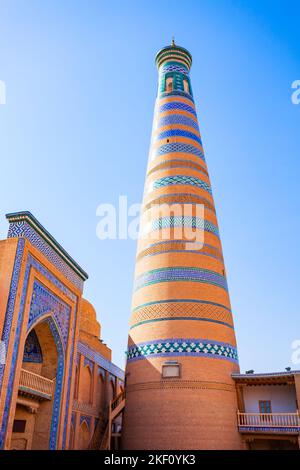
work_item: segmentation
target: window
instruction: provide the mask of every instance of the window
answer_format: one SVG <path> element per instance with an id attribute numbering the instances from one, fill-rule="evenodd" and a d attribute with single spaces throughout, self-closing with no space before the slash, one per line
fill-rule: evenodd
<path id="1" fill-rule="evenodd" d="M 16 433 L 23 433 L 25 432 L 26 424 L 26 420 L 14 420 L 13 425 L 13 432 Z"/>
<path id="2" fill-rule="evenodd" d="M 272 413 L 271 405 L 271 401 L 259 401 L 259 412 L 262 413 Z"/>
<path id="3" fill-rule="evenodd" d="M 166 91 L 168 92 L 172 92 L 173 90 L 173 79 L 172 77 L 168 77 L 166 80 Z"/>
<path id="4" fill-rule="evenodd" d="M 180 376 L 180 364 L 176 362 L 166 362 L 162 367 L 162 378 L 179 378 Z"/>
<path id="5" fill-rule="evenodd" d="M 183 79 L 183 83 L 184 91 L 185 92 L 189 94 L 190 92 L 189 88 L 189 84 L 187 80 L 188 79 Z"/>

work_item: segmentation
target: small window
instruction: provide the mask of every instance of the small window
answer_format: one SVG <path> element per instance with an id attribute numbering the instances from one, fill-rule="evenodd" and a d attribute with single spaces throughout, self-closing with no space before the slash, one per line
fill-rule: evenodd
<path id="1" fill-rule="evenodd" d="M 271 405 L 271 401 L 259 401 L 259 409 L 260 413 L 272 413 Z"/>
<path id="2" fill-rule="evenodd" d="M 162 367 L 162 378 L 179 378 L 180 376 L 180 364 L 178 363 L 165 363 Z"/>
<path id="3" fill-rule="evenodd" d="M 188 79 L 183 79 L 183 83 L 184 91 L 185 92 L 189 94 L 190 94 L 189 85 L 188 81 L 186 80 Z"/>
<path id="4" fill-rule="evenodd" d="M 166 91 L 168 92 L 172 92 L 173 90 L 173 79 L 172 77 L 168 77 L 166 80 Z"/>
<path id="5" fill-rule="evenodd" d="M 14 420 L 13 425 L 13 432 L 16 433 L 23 433 L 25 432 L 26 424 L 26 420 Z"/>

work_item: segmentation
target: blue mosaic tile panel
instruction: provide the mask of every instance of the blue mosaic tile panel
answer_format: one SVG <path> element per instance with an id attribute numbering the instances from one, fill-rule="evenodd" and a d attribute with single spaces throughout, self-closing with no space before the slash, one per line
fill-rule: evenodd
<path id="1" fill-rule="evenodd" d="M 89 429 L 90 429 L 91 423 L 91 416 L 85 415 L 81 415 L 80 418 L 80 424 L 81 426 L 84 421 L 86 423 Z"/>
<path id="2" fill-rule="evenodd" d="M 8 238 L 23 237 L 29 240 L 32 245 L 36 248 L 64 275 L 78 288 L 82 291 L 83 289 L 83 281 L 65 261 L 61 257 L 26 221 L 21 221 L 19 222 L 11 223 L 9 227 Z"/>
<path id="3" fill-rule="evenodd" d="M 179 136 L 191 139 L 197 141 L 202 147 L 202 142 L 200 137 L 195 134 L 191 132 L 180 129 L 174 129 L 170 130 L 166 130 L 160 133 L 156 136 L 155 140 L 159 140 L 174 136 Z"/>
<path id="4" fill-rule="evenodd" d="M 187 185 L 196 187 L 207 191 L 211 196 L 212 192 L 210 185 L 204 181 L 198 178 L 193 176 L 179 175 L 172 175 L 174 176 L 169 176 L 158 179 L 153 182 L 153 189 L 161 188 L 162 187 L 174 185 Z"/>
<path id="5" fill-rule="evenodd" d="M 23 323 L 24 309 L 28 286 L 29 275 L 32 267 L 38 271 L 61 290 L 67 297 L 76 302 L 76 310 L 77 308 L 77 297 L 49 271 L 34 258 L 28 254 L 24 277 L 16 331 L 11 363 L 12 365 L 9 372 L 8 386 L 6 390 L 5 403 L 2 425 L 0 432 L 0 448 L 4 446 L 5 437 L 12 396 L 13 385 L 15 376 L 15 367 L 19 351 L 19 340 Z M 65 361 L 63 344 L 55 322 L 50 316 L 47 320 L 55 342 L 58 353 L 58 364 L 56 385 L 52 413 L 52 421 L 50 433 L 49 449 L 55 449 L 57 436 L 60 412 L 62 383 L 64 375 L 64 361 Z M 18 243 L 18 248 L 15 263 L 13 278 L 18 279 L 19 271 L 22 259 L 25 240 L 21 238 Z M 11 314 L 6 316 L 6 331 L 11 332 L 12 310 Z M 68 397 L 70 393 L 70 384 L 72 368 L 72 361 L 70 361 L 69 375 L 68 380 Z M 17 288 L 11 289 L 12 300 L 14 305 Z M 75 315 L 72 330 L 74 338 L 74 331 Z M 2 368 L 2 378 L 4 370 Z"/>
<path id="6" fill-rule="evenodd" d="M 178 142 L 173 142 L 175 143 L 170 143 L 160 146 L 155 150 L 154 151 L 154 155 L 155 157 L 166 154 L 171 153 L 186 153 L 191 154 L 202 159 L 204 162 L 205 160 L 204 153 L 197 147 L 196 147 L 192 145 Z"/>
<path id="7" fill-rule="evenodd" d="M 146 342 L 129 347 L 127 353 L 127 358 L 128 362 L 149 357 L 163 357 L 186 356 L 204 357 L 209 358 L 225 359 L 238 363 L 238 357 L 236 348 L 229 344 L 203 339 L 176 339 L 172 338 Z"/>
<path id="8" fill-rule="evenodd" d="M 124 371 L 111 362 L 106 359 L 99 353 L 91 349 L 85 344 L 81 342 L 78 342 L 78 352 L 82 354 L 86 357 L 93 361 L 99 366 L 106 370 L 115 376 L 123 380 L 124 380 L 125 376 L 124 375 Z"/>
<path id="9" fill-rule="evenodd" d="M 5 345 L 5 349 L 7 352 L 11 331 L 11 327 L 12 321 L 15 305 L 16 295 L 18 287 L 22 259 L 24 251 L 24 247 L 25 243 L 24 239 L 20 239 L 18 242 L 11 282 L 4 323 L 1 339 Z M 0 364 L 0 392 L 2 387 L 3 377 L 5 369 L 5 364 Z"/>
<path id="10" fill-rule="evenodd" d="M 189 74 L 188 68 L 183 65 L 179 65 L 179 63 L 174 63 L 170 62 L 162 66 L 160 69 L 160 75 L 161 73 L 164 74 L 170 72 L 176 72 L 181 73 L 188 76 Z"/>
<path id="11" fill-rule="evenodd" d="M 28 330 L 36 322 L 38 318 L 50 312 L 54 314 L 55 319 L 57 323 L 63 339 L 65 349 L 67 344 L 68 339 L 69 329 L 69 322 L 71 314 L 71 310 L 69 306 L 62 301 L 40 283 L 38 281 L 34 281 L 33 292 L 30 308 L 28 324 Z"/>
<path id="12" fill-rule="evenodd" d="M 193 96 L 190 94 L 181 90 L 175 90 L 171 92 L 161 92 L 159 95 L 159 99 L 163 99 L 164 97 L 175 96 L 181 96 L 189 100 L 194 104 Z M 190 84 L 190 88 L 191 90 L 191 86 Z"/>
<path id="13" fill-rule="evenodd" d="M 187 227 L 197 229 L 201 229 L 210 232 L 219 237 L 219 232 L 218 227 L 211 222 L 207 220 L 198 217 L 190 216 L 171 216 L 169 217 L 164 217 L 157 219 L 152 222 L 152 230 L 160 230 L 165 228 L 180 227 Z"/>
<path id="14" fill-rule="evenodd" d="M 63 387 L 65 355 L 61 339 L 56 326 L 52 318 L 48 318 L 47 321 L 49 324 L 51 332 L 53 336 L 58 354 L 58 362 L 56 379 L 52 413 L 51 429 L 50 433 L 49 448 L 51 450 L 56 450 L 58 429 L 60 419 L 62 387 Z"/>
<path id="15" fill-rule="evenodd" d="M 177 125 L 175 124 L 188 126 L 193 128 L 199 132 L 199 127 L 197 121 L 184 115 L 178 114 L 170 114 L 159 119 L 158 123 L 157 128 L 159 128 L 170 125 Z"/>
<path id="16" fill-rule="evenodd" d="M 32 330 L 28 335 L 26 339 L 24 349 L 23 362 L 36 363 L 41 363 L 43 362 L 43 358 L 41 348 L 39 343 L 38 338 L 34 330 Z"/>
<path id="17" fill-rule="evenodd" d="M 169 267 L 167 268 L 161 268 L 146 272 L 136 278 L 134 286 L 134 290 L 136 291 L 143 287 L 162 282 L 178 282 L 183 281 L 205 283 L 217 286 L 227 291 L 227 282 L 225 277 L 216 272 L 204 269 L 192 267 Z"/>
<path id="18" fill-rule="evenodd" d="M 138 305 L 138 306 L 133 309 L 132 312 L 138 311 L 139 310 L 147 306 L 159 304 L 165 304 L 172 303 L 170 304 L 177 303 L 187 303 L 211 305 L 216 306 L 225 310 L 231 313 L 231 309 L 222 304 L 205 300 L 195 299 L 168 299 L 166 300 L 157 300 Z"/>
<path id="19" fill-rule="evenodd" d="M 197 116 L 194 108 L 182 102 L 178 101 L 179 102 L 175 101 L 174 102 L 166 103 L 162 105 L 159 107 L 159 111 L 160 113 L 168 111 L 179 110 L 185 111 L 190 113 L 194 115 L 195 116 Z"/>

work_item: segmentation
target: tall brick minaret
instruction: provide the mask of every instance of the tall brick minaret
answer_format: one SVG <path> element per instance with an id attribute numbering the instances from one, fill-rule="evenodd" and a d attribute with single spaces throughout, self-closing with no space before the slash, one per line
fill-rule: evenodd
<path id="1" fill-rule="evenodd" d="M 158 93 L 155 107 L 153 128 L 143 204 L 142 234 L 138 245 L 126 369 L 126 400 L 122 439 L 123 449 L 240 449 L 241 445 L 236 419 L 237 405 L 235 389 L 231 374 L 239 370 L 234 329 L 216 213 L 199 130 L 189 74 L 192 58 L 187 50 L 173 43 L 160 50 L 156 57 L 159 79 Z M 197 237 L 191 242 L 190 231 Z"/>

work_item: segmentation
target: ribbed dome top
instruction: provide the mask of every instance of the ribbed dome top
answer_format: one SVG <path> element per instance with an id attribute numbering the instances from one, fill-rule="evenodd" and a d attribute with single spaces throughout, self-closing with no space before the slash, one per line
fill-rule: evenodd
<path id="1" fill-rule="evenodd" d="M 155 61 L 158 68 L 162 65 L 167 62 L 174 61 L 183 63 L 185 65 L 190 69 L 192 62 L 192 57 L 188 50 L 182 47 L 175 45 L 174 40 L 171 45 L 163 48 L 157 53 Z"/>

